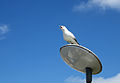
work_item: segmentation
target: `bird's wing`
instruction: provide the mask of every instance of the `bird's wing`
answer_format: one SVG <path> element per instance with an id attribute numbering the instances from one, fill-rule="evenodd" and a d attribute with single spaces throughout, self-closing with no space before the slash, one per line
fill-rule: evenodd
<path id="1" fill-rule="evenodd" d="M 72 35 L 74 34 L 69 31 L 67 33 L 67 34 L 74 39 L 77 44 L 79 45 L 79 44 L 76 39 L 74 35 Z"/>
<path id="2" fill-rule="evenodd" d="M 69 33 L 69 37 L 70 35 L 73 39 L 74 38 L 76 37 L 73 35 L 74 34 L 69 31 L 68 35 Z"/>

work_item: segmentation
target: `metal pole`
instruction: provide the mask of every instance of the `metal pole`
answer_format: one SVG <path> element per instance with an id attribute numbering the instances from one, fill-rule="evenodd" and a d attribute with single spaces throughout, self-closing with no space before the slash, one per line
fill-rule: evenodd
<path id="1" fill-rule="evenodd" d="M 92 69 L 88 67 L 86 69 L 86 83 L 91 83 L 92 81 Z"/>

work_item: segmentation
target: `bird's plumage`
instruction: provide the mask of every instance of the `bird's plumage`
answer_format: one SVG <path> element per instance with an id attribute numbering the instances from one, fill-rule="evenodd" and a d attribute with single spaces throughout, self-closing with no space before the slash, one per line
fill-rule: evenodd
<path id="1" fill-rule="evenodd" d="M 60 28 L 63 32 L 63 36 L 64 40 L 72 44 L 76 44 L 79 45 L 79 44 L 76 39 L 74 35 L 64 26 L 59 26 L 62 28 Z"/>

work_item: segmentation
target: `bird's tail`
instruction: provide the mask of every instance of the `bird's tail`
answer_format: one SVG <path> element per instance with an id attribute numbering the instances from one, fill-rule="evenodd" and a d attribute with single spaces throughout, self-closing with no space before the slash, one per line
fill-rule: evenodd
<path id="1" fill-rule="evenodd" d="M 74 39 L 76 42 L 76 44 L 80 45 L 76 39 Z"/>

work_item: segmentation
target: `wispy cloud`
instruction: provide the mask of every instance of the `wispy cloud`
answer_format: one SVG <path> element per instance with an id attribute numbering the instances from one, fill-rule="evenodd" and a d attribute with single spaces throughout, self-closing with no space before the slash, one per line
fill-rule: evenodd
<path id="1" fill-rule="evenodd" d="M 95 9 L 99 9 L 97 8 L 104 10 L 108 9 L 112 9 L 120 11 L 120 0 L 89 0 L 86 2 L 81 2 L 80 5 L 78 5 L 74 6 L 74 10 L 77 11 L 83 11 Z"/>
<path id="2" fill-rule="evenodd" d="M 5 33 L 6 35 L 9 31 L 9 29 L 7 25 L 1 25 L 0 28 L 0 40 L 6 39 L 5 38 Z"/>
<path id="3" fill-rule="evenodd" d="M 64 83 L 85 83 L 85 79 L 81 79 L 81 78 L 77 76 L 75 77 L 71 76 L 73 77 L 68 77 L 65 81 Z"/>
<path id="4" fill-rule="evenodd" d="M 97 78 L 93 78 L 93 82 L 91 83 L 120 83 L 120 73 L 118 74 L 117 75 L 110 78 L 105 78 L 101 77 Z M 80 77 L 70 77 L 66 79 L 65 82 L 66 83 L 85 83 L 85 79 L 81 79 Z"/>

